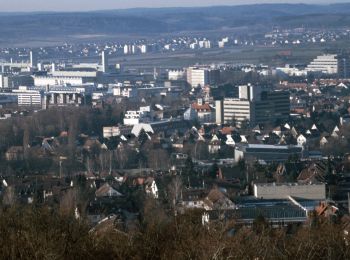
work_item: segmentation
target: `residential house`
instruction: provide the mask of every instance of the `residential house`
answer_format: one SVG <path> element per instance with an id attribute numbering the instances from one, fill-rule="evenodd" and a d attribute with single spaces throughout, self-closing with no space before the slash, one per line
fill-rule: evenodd
<path id="1" fill-rule="evenodd" d="M 124 196 L 114 188 L 108 183 L 106 183 L 98 189 L 95 193 L 96 197 L 100 198 L 103 197 L 119 197 Z"/>

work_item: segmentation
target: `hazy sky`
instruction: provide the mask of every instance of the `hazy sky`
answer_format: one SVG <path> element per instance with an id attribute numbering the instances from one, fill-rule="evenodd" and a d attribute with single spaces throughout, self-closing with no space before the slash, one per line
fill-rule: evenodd
<path id="1" fill-rule="evenodd" d="M 19 12 L 20 11 L 74 11 L 97 10 L 142 7 L 172 7 L 176 6 L 181 7 L 195 6 L 226 5 L 261 3 L 284 3 L 288 2 L 293 3 L 299 2 L 306 3 L 323 3 L 321 4 L 344 2 L 350 2 L 350 0 L 301 0 L 297 1 L 289 0 L 282 1 L 274 0 L 259 0 L 261 1 L 253 0 L 154 0 L 150 1 L 146 0 L 0 0 L 0 12 L 11 11 Z"/>

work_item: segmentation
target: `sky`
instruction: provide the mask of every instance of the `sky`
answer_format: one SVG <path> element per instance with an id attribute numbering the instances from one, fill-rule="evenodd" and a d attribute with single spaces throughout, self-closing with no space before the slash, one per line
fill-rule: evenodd
<path id="1" fill-rule="evenodd" d="M 300 1 L 286 0 L 281 1 L 275 0 L 259 0 L 261 1 L 253 0 L 151 0 L 153 1 L 145 0 L 0 0 L 0 5 L 1 7 L 0 12 L 20 12 L 43 11 L 86 11 L 97 10 L 120 9 L 142 7 L 180 7 L 201 6 L 224 5 L 252 4 L 255 3 L 296 3 L 296 2 L 313 4 L 317 3 L 324 4 L 346 2 L 350 2 L 350 0 L 298 0 Z"/>

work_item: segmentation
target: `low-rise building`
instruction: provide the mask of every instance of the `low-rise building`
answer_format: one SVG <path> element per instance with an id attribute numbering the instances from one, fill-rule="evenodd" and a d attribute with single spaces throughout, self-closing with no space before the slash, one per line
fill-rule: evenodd
<path id="1" fill-rule="evenodd" d="M 302 157 L 302 152 L 303 148 L 301 146 L 289 145 L 276 145 L 254 144 L 249 144 L 243 145 L 241 144 L 236 146 L 235 151 L 235 161 L 237 162 L 243 159 L 253 161 L 257 161 L 261 160 L 267 162 L 276 162 L 287 161 L 291 156 L 295 156 Z"/>
<path id="2" fill-rule="evenodd" d="M 326 200 L 326 189 L 325 184 L 321 183 L 306 184 L 290 183 L 265 183 L 263 184 L 254 184 L 254 195 L 256 198 L 269 199 L 285 199 L 289 197 L 302 199 L 317 200 Z"/>

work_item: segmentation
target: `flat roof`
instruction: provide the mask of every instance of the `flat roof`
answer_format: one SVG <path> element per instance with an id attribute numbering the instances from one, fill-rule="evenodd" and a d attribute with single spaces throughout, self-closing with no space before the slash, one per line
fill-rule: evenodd
<path id="1" fill-rule="evenodd" d="M 322 183 L 310 183 L 312 184 L 307 183 L 303 184 L 302 182 L 302 184 L 296 183 L 258 183 L 254 184 L 254 185 L 262 187 L 264 187 L 269 186 L 267 187 L 274 186 L 311 186 L 320 185 L 324 186 L 326 184 Z"/>
<path id="2" fill-rule="evenodd" d="M 249 144 L 245 147 L 250 148 L 267 149 L 287 149 L 285 150 L 292 148 L 302 148 L 301 146 L 295 145 L 275 145 L 259 144 Z"/>

